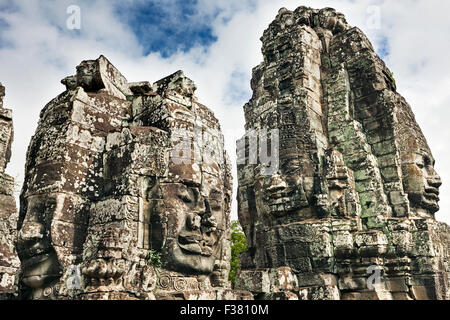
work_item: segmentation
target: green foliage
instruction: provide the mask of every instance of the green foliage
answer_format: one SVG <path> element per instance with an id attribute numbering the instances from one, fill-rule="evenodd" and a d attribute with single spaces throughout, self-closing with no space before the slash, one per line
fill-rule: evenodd
<path id="1" fill-rule="evenodd" d="M 236 279 L 236 275 L 240 268 L 239 255 L 244 252 L 247 246 L 245 235 L 240 225 L 239 221 L 232 221 L 231 226 L 231 259 L 230 266 L 231 264 L 229 279 L 234 285 Z"/>
<path id="2" fill-rule="evenodd" d="M 154 267 L 155 268 L 161 268 L 162 266 L 161 253 L 154 250 L 150 250 L 147 256 L 147 264 Z"/>
<path id="3" fill-rule="evenodd" d="M 396 86 L 396 82 L 394 77 L 394 73 L 392 72 L 391 71 L 390 76 L 392 81 L 395 89 L 398 88 Z"/>

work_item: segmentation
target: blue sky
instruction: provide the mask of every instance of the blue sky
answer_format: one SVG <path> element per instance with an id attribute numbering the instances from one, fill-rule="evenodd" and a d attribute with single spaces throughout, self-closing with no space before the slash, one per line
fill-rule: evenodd
<path id="1" fill-rule="evenodd" d="M 165 5 L 160 1 L 154 1 L 142 2 L 132 5 L 128 5 L 118 4 L 115 10 L 119 18 L 129 25 L 133 32 L 138 38 L 144 50 L 143 54 L 147 55 L 153 52 L 160 52 L 163 57 L 167 57 L 180 50 L 185 52 L 197 45 L 207 46 L 218 39 L 214 36 L 211 23 L 214 16 L 210 18 L 196 19 L 196 11 L 197 1 L 189 0 L 177 0 L 174 7 Z"/>
<path id="2" fill-rule="evenodd" d="M 440 0 L 235 0 L 0 0 L 0 80 L 6 87 L 5 105 L 14 111 L 15 137 L 12 161 L 7 171 L 20 181 L 23 177 L 26 148 L 36 128 L 40 110 L 54 97 L 65 89 L 59 81 L 74 72 L 81 60 L 94 59 L 103 53 L 131 81 L 156 81 L 181 68 L 198 86 L 197 95 L 200 101 L 212 109 L 220 121 L 225 136 L 228 152 L 234 157 L 235 141 L 242 136 L 244 125 L 243 106 L 251 96 L 250 81 L 252 69 L 262 61 L 260 37 L 282 6 L 292 10 L 302 4 L 317 8 L 332 7 L 345 14 L 349 23 L 362 29 L 394 74 L 399 91 L 409 102 L 436 158 L 436 167 L 443 180 L 440 219 L 450 222 L 450 177 L 450 168 L 446 164 L 450 151 L 447 145 L 450 138 L 450 128 L 447 124 L 450 113 L 450 61 L 447 57 L 450 50 L 450 21 L 446 15 L 450 10 L 450 2 Z M 68 30 L 66 24 L 69 16 L 66 11 L 70 5 L 78 5 L 81 10 L 81 30 Z"/>

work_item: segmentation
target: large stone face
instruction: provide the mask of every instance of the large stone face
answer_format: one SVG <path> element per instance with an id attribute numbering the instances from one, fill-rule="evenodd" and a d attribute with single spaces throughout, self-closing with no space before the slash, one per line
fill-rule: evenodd
<path id="1" fill-rule="evenodd" d="M 76 75 L 64 79 L 67 90 L 53 100 L 42 110 L 38 128 L 28 148 L 25 180 L 21 196 L 18 243 L 17 247 L 21 262 L 20 294 L 23 299 L 159 299 L 185 298 L 194 299 L 248 298 L 250 293 L 231 291 L 228 281 L 230 253 L 229 227 L 230 221 L 231 183 L 230 164 L 223 146 L 223 138 L 218 121 L 210 110 L 199 103 L 194 95 L 196 86 L 180 71 L 153 84 L 147 82 L 129 83 L 107 59 L 102 56 L 98 60 L 84 61 L 78 66 Z"/>
<path id="2" fill-rule="evenodd" d="M 11 148 L 13 137 L 12 110 L 3 108 L 3 101 L 5 94 L 5 88 L 0 84 L 0 299 L 8 299 L 13 297 L 16 291 L 15 285 L 16 279 L 16 275 L 20 262 L 17 256 L 14 244 L 16 233 L 17 211 L 14 196 L 14 187 L 15 189 L 14 179 L 5 173 L 6 166 L 10 160 L 11 154 Z"/>
<path id="3" fill-rule="evenodd" d="M 262 37 L 264 62 L 254 69 L 251 84 L 253 96 L 244 107 L 246 122 L 246 136 L 238 144 L 238 192 L 239 218 L 247 237 L 248 249 L 241 258 L 243 269 L 237 287 L 250 290 L 264 298 L 290 298 L 293 291 L 299 299 L 450 299 L 449 269 L 450 229 L 447 225 L 436 221 L 434 215 L 438 208 L 440 179 L 434 169 L 434 158 L 408 104 L 396 90 L 392 74 L 375 52 L 370 42 L 360 29 L 350 27 L 343 15 L 330 8 L 319 10 L 299 6 L 294 12 L 282 8 Z M 260 137 L 270 130 L 277 132 L 270 140 L 272 163 L 255 153 L 254 143 L 259 136 L 259 150 L 267 141 Z M 276 285 L 280 267 L 291 267 L 292 291 Z M 373 291 L 368 288 L 368 278 L 373 270 L 380 271 L 380 282 Z M 276 163 L 276 170 L 266 170 L 268 166 Z M 266 279 L 267 285 L 263 285 L 256 279 Z"/>

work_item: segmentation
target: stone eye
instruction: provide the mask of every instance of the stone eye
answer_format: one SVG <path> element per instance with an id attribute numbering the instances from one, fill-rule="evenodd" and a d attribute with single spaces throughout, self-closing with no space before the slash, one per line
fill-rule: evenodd
<path id="1" fill-rule="evenodd" d="M 182 200 L 186 203 L 192 203 L 192 200 L 189 195 L 183 194 L 181 196 L 180 194 L 180 199 Z"/>
<path id="2" fill-rule="evenodd" d="M 300 168 L 300 163 L 296 158 L 295 160 L 291 160 L 287 161 L 285 165 L 288 172 L 291 172 L 296 170 Z"/>
<path id="3" fill-rule="evenodd" d="M 419 160 L 419 158 L 416 162 L 417 167 L 421 169 L 423 169 L 425 167 L 426 163 L 426 157 L 423 157 L 425 158 Z"/>
<path id="4" fill-rule="evenodd" d="M 210 196 L 209 201 L 210 209 L 213 211 L 218 211 L 222 209 L 222 195 L 218 192 L 213 192 Z"/>
<path id="5" fill-rule="evenodd" d="M 221 202 L 219 200 L 215 199 L 211 199 L 210 202 L 210 206 L 211 210 L 216 211 L 218 211 L 222 209 Z"/>
<path id="6" fill-rule="evenodd" d="M 297 160 L 292 160 L 294 161 L 290 161 L 289 166 L 293 168 L 298 168 L 299 166 L 299 161 Z"/>
<path id="7" fill-rule="evenodd" d="M 189 204 L 194 202 L 194 197 L 192 191 L 184 187 L 185 188 L 181 188 L 181 189 L 178 193 L 178 197 L 184 202 Z"/>

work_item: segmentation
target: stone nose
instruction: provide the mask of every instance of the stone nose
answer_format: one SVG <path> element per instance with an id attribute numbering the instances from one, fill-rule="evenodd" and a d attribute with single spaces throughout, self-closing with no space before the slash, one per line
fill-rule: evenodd
<path id="1" fill-rule="evenodd" d="M 440 177 L 436 175 L 428 179 L 427 180 L 428 185 L 435 188 L 439 188 L 442 184 L 442 181 Z"/>
<path id="2" fill-rule="evenodd" d="M 192 230 L 199 230 L 205 227 L 210 228 L 208 227 L 215 226 L 215 219 L 212 215 L 208 198 L 206 197 L 201 197 L 198 202 L 202 202 L 196 206 L 195 212 L 189 213 L 187 216 L 187 226 Z"/>
<path id="3" fill-rule="evenodd" d="M 34 241 L 38 241 L 43 239 L 45 230 L 44 231 L 44 227 L 41 223 L 32 221 L 25 221 L 20 230 L 18 234 L 18 239 L 19 243 L 29 242 Z"/>
<path id="4" fill-rule="evenodd" d="M 194 211 L 197 215 L 202 216 L 206 214 L 204 213 L 208 213 L 209 209 L 209 205 L 207 201 L 207 199 L 203 194 L 199 194 L 198 196 L 194 210 Z"/>
<path id="5" fill-rule="evenodd" d="M 202 218 L 201 216 L 195 213 L 189 213 L 187 216 L 186 222 L 188 229 L 195 231 L 196 230 L 200 230 L 201 226 Z"/>

